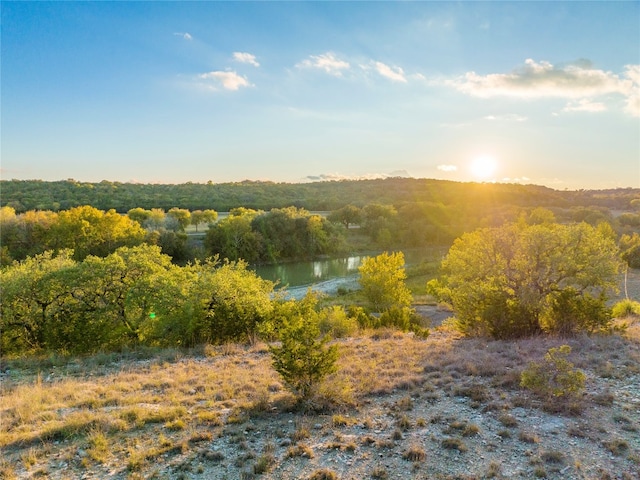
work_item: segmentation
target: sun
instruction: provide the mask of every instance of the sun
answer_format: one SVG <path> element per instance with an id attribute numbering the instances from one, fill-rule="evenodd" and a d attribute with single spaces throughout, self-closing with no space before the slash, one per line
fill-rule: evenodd
<path id="1" fill-rule="evenodd" d="M 485 181 L 492 178 L 497 168 L 497 163 L 496 159 L 492 156 L 488 155 L 481 155 L 473 159 L 470 166 L 470 170 L 472 174 L 476 179 Z"/>

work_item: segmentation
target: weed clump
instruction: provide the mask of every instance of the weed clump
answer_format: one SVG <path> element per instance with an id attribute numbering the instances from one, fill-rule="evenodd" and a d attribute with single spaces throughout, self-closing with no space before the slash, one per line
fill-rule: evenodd
<path id="1" fill-rule="evenodd" d="M 338 475 L 334 471 L 327 469 L 320 469 L 315 471 L 310 475 L 309 480 L 338 480 Z"/>
<path id="2" fill-rule="evenodd" d="M 411 445 L 403 454 L 403 459 L 414 462 L 423 462 L 426 458 L 426 452 L 421 446 L 417 445 Z"/>

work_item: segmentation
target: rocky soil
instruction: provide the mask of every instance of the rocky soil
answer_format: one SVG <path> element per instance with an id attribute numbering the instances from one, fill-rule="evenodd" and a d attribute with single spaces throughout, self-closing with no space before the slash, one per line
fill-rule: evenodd
<path id="1" fill-rule="evenodd" d="M 1 478 L 108 479 L 142 478 L 245 479 L 253 478 L 276 479 L 332 478 L 349 479 L 471 479 L 475 478 L 640 479 L 640 322 L 635 321 L 624 336 L 608 335 L 568 339 L 544 338 L 505 342 L 461 338 L 446 325 L 434 328 L 430 337 L 424 341 L 398 332 L 379 333 L 340 341 L 343 357 L 342 376 L 332 378 L 341 391 L 360 384 L 360 391 L 324 393 L 333 402 L 316 404 L 319 410 L 293 408 L 282 385 L 270 383 L 271 396 L 244 409 L 199 401 L 190 402 L 206 387 L 183 385 L 186 419 L 213 409 L 221 421 L 209 425 L 191 424 L 175 429 L 175 422 L 128 429 L 110 439 L 110 451 L 97 461 L 90 451 L 90 431 L 38 443 L 13 442 L 3 446 Z M 587 375 L 587 390 L 578 403 L 544 402 L 519 386 L 520 373 L 529 361 L 541 359 L 548 349 L 565 343 L 572 347 L 571 361 Z M 362 379 L 374 372 L 357 372 L 357 358 L 374 354 L 383 377 L 394 363 L 396 368 L 385 383 Z M 215 370 L 217 356 L 175 360 Z M 149 368 L 149 360 L 125 366 L 113 364 L 110 368 L 129 372 L 139 368 Z M 264 349 L 237 353 L 268 363 L 268 353 Z M 146 443 L 158 447 L 135 460 L 136 450 Z M 446 315 L 424 308 L 421 313 L 432 316 L 437 325 Z M 117 417 L 118 404 L 98 407 Z M 107 371 L 102 373 L 99 381 L 115 382 Z M 148 402 L 141 406 L 154 410 Z M 2 392 L 10 396 L 11 387 Z"/>

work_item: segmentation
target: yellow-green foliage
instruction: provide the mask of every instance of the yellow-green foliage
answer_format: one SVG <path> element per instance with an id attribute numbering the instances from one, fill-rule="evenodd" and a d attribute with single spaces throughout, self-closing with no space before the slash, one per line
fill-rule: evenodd
<path id="1" fill-rule="evenodd" d="M 319 313 L 319 326 L 321 334 L 327 334 L 334 338 L 340 338 L 353 336 L 358 331 L 358 321 L 354 318 L 348 316 L 343 307 L 339 306 L 334 306 L 323 309 Z"/>
<path id="2" fill-rule="evenodd" d="M 543 362 L 533 362 L 521 373 L 521 386 L 531 390 L 542 397 L 549 398 L 559 397 L 574 398 L 580 395 L 584 390 L 585 380 L 585 376 L 583 372 L 574 368 L 573 363 L 569 362 L 567 358 L 572 349 L 567 344 L 556 348 L 552 348 L 546 353 Z"/>
<path id="3" fill-rule="evenodd" d="M 359 281 L 365 296 L 371 307 L 375 311 L 382 312 L 394 307 L 402 308 L 410 305 L 412 297 L 410 292 L 405 283 L 406 277 L 404 256 L 402 252 L 390 253 L 385 252 L 377 256 L 365 258 L 359 268 L 360 276 Z"/>
<path id="4" fill-rule="evenodd" d="M 614 318 L 622 318 L 630 316 L 640 316 L 640 302 L 634 301 L 629 299 L 625 299 L 615 304 L 612 309 L 612 314 Z"/>

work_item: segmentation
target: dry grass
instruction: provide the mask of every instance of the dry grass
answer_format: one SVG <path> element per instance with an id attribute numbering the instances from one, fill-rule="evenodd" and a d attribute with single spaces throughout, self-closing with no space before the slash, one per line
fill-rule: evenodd
<path id="1" fill-rule="evenodd" d="M 254 418 L 280 418 L 290 413 L 295 402 L 272 367 L 265 345 L 204 347 L 201 352 L 181 354 L 175 350 L 149 358 L 119 360 L 115 357 L 86 360 L 86 369 L 73 359 L 65 364 L 41 364 L 41 368 L 21 368 L 19 361 L 10 365 L 12 377 L 3 379 L 0 392 L 0 449 L 4 450 L 0 470 L 1 478 L 16 478 L 48 471 L 53 442 L 59 458 L 66 458 L 79 472 L 124 465 L 132 475 L 149 476 L 159 461 L 192 454 L 214 463 L 226 458 L 220 453 L 206 450 L 205 445 L 220 437 L 237 438 L 238 461 L 249 475 L 268 474 L 279 459 L 316 462 L 321 451 L 312 440 L 317 434 L 313 421 L 299 414 L 283 436 L 292 442 L 279 457 L 269 450 L 254 454 L 245 439 Z M 570 360 L 592 379 L 621 380 L 640 373 L 640 322 L 634 321 L 622 335 L 581 336 L 574 338 L 537 338 L 511 342 L 466 339 L 446 328 L 434 330 L 426 341 L 397 331 L 365 332 L 359 337 L 340 341 L 339 369 L 319 390 L 316 406 L 334 410 L 325 418 L 328 429 L 361 428 L 361 423 L 368 431 L 367 441 L 333 440 L 338 452 L 401 448 L 411 462 L 423 462 L 426 451 L 412 452 L 410 448 L 418 428 L 435 428 L 427 423 L 440 424 L 448 437 L 435 445 L 463 452 L 487 432 L 487 427 L 438 415 L 436 410 L 418 419 L 417 407 L 437 403 L 441 397 L 453 397 L 495 419 L 504 441 L 534 444 L 541 440 L 508 411 L 518 403 L 529 408 L 543 408 L 518 387 L 520 372 L 532 361 L 540 360 L 549 349 L 568 342 L 572 349 Z M 360 406 L 392 393 L 394 400 L 388 404 L 388 424 L 358 414 Z M 637 448 L 618 437 L 605 438 L 603 433 L 598 439 L 603 448 L 623 459 L 637 454 Z M 608 408 L 618 400 L 613 392 L 603 389 L 592 392 L 585 399 L 588 408 Z M 610 418 L 623 434 L 635 435 L 632 413 Z M 500 464 L 493 464 L 484 473 L 489 477 L 499 476 Z M 79 449 L 86 453 L 81 462 L 74 460 Z M 372 433 L 386 428 L 385 439 Z M 377 469 L 376 478 L 385 478 L 383 469 Z M 397 428 L 397 439 L 389 439 Z M 506 429 L 519 428 L 512 434 Z"/>

